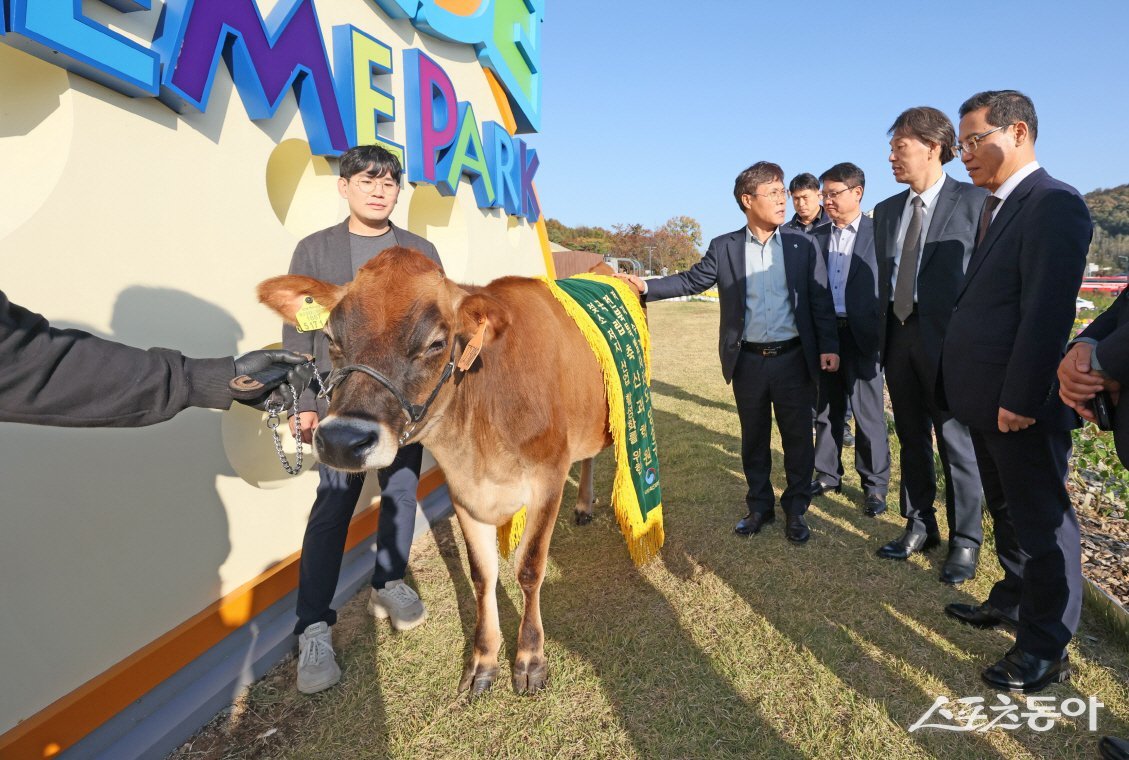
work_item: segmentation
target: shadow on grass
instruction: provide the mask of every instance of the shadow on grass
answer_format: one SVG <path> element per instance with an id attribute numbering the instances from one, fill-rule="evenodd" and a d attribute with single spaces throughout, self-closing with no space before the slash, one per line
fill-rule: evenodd
<path id="1" fill-rule="evenodd" d="M 859 749 L 894 757 L 914 747 L 923 754 L 941 757 L 1009 757 L 1027 751 L 1039 756 L 1094 756 L 1097 737 L 1082 721 L 1065 719 L 1043 734 L 1025 727 L 988 734 L 927 730 L 907 732 L 942 693 L 952 699 L 983 695 L 986 706 L 999 704 L 996 693 L 981 682 L 978 673 L 1013 645 L 1006 634 L 963 627 L 942 614 L 949 602 L 979 603 L 979 596 L 942 585 L 936 577 L 941 559 L 888 562 L 873 556 L 876 549 L 898 531 L 892 522 L 863 516 L 860 491 L 846 487 L 842 496 L 817 498 L 808 516 L 814 536 L 806 546 L 793 546 L 783 538 L 782 519 L 754 538 L 734 535 L 732 525 L 743 514 L 745 486 L 739 463 L 740 440 L 655 409 L 660 445 L 667 541 L 661 556 L 667 570 L 684 582 L 694 581 L 704 569 L 717 577 L 767 625 L 767 638 L 783 637 L 802 659 L 807 655 L 824 692 L 838 684 L 849 692 L 832 695 L 851 711 L 838 722 L 804 727 L 805 739 L 784 738 L 756 712 L 779 715 L 790 708 L 770 701 L 774 685 L 758 682 L 757 673 L 775 674 L 779 669 L 756 636 L 706 654 L 683 627 L 669 600 L 629 566 L 613 517 L 601 509 L 592 527 L 576 528 L 563 510 L 551 555 L 575 581 L 546 584 L 543 606 L 547 635 L 592 662 L 642 756 L 683 756 L 720 748 L 737 753 L 796 754 L 795 744 L 840 755 Z M 1125 679 L 1124 655 L 1081 639 L 1075 645 L 1091 666 Z M 722 655 L 747 661 L 751 675 L 723 678 L 715 664 Z M 1107 710 L 1099 714 L 1102 732 L 1129 734 L 1127 716 Z M 605 455 L 597 461 L 597 494 L 610 491 L 611 458 Z M 683 672 L 664 669 L 663 658 L 648 652 L 682 651 Z M 594 593 L 618 614 L 585 615 L 587 600 Z M 1069 683 L 1045 691 L 1059 702 L 1069 697 L 1089 698 Z M 829 695 L 808 693 L 801 677 L 793 701 L 826 701 Z M 784 487 L 779 451 L 774 451 L 774 486 L 778 495 Z M 982 560 L 981 573 L 999 575 L 990 550 Z M 699 396 L 663 391 L 665 395 L 699 404 Z M 870 729 L 849 727 L 852 720 L 870 721 Z M 1024 709 L 1018 695 L 1010 699 Z"/>

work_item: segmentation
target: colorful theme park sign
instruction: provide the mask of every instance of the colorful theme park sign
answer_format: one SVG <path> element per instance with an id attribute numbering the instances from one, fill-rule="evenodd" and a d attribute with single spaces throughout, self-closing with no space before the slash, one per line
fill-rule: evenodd
<path id="1" fill-rule="evenodd" d="M 469 178 L 478 207 L 501 209 L 534 223 L 541 215 L 532 184 L 538 165 L 537 152 L 497 122 L 478 123 L 471 103 L 458 100 L 453 83 L 440 64 L 416 48 L 404 50 L 400 61 L 404 81 L 407 146 L 396 145 L 378 134 L 380 125 L 398 119 L 395 97 L 375 83 L 397 74 L 392 48 L 351 24 L 332 27 L 332 65 L 313 0 L 280 0 L 265 19 L 254 0 L 165 0 L 153 39 L 145 45 L 85 16 L 80 0 L 9 0 L 0 3 L 0 40 L 132 97 L 155 97 L 178 113 L 190 108 L 206 112 L 218 65 L 223 59 L 250 119 L 271 119 L 289 90 L 294 92 L 312 153 L 336 156 L 353 144 L 381 142 L 403 157 L 409 182 L 433 184 L 444 195 L 453 195 L 462 176 Z M 496 78 L 511 106 L 517 133 L 537 132 L 540 124 L 540 30 L 545 0 L 368 0 L 375 11 L 396 19 L 408 19 L 418 31 L 439 39 L 473 46 L 480 64 Z M 152 10 L 152 0 L 100 0 L 120 13 Z"/>

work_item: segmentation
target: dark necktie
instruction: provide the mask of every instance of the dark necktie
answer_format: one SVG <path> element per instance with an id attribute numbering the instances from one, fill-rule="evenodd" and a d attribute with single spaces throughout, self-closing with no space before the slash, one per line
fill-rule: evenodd
<path id="1" fill-rule="evenodd" d="M 977 247 L 979 247 L 985 236 L 992 220 L 992 215 L 995 209 L 1000 204 L 1001 199 L 991 194 L 986 200 L 984 208 L 981 215 L 977 238 Z"/>
<path id="2" fill-rule="evenodd" d="M 914 287 L 919 259 L 921 234 L 923 223 L 923 202 L 919 194 L 912 198 L 912 214 L 905 236 L 895 285 L 893 310 L 896 317 L 903 322 L 912 314 L 914 303 Z"/>

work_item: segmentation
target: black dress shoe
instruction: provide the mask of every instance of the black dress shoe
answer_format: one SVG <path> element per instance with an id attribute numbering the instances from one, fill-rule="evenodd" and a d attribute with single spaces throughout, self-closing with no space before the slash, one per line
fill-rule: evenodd
<path id="1" fill-rule="evenodd" d="M 785 533 L 788 540 L 794 543 L 806 543 L 810 537 L 810 531 L 802 515 L 788 515 Z"/>
<path id="2" fill-rule="evenodd" d="M 1068 681 L 1071 671 L 1068 657 L 1065 653 L 1058 659 L 1043 660 L 1014 646 L 1002 659 L 982 672 L 981 677 L 990 687 L 1003 691 L 1029 693 L 1038 692 L 1052 684 Z"/>
<path id="3" fill-rule="evenodd" d="M 1017 626 L 1017 621 L 1013 618 L 1009 617 L 993 607 L 986 601 L 978 606 L 956 603 L 946 605 L 945 612 L 948 616 L 968 625 L 982 629 L 1002 627 L 1014 630 Z"/>
<path id="4" fill-rule="evenodd" d="M 1129 760 L 1129 741 L 1111 736 L 1106 736 L 1101 738 L 1099 745 L 1099 749 L 1100 755 L 1103 760 Z"/>
<path id="5" fill-rule="evenodd" d="M 740 535 L 751 535 L 759 533 L 763 527 L 775 521 L 775 515 L 771 512 L 767 513 L 751 512 L 735 524 L 734 532 Z"/>
<path id="6" fill-rule="evenodd" d="M 841 484 L 832 485 L 817 479 L 812 481 L 810 488 L 811 496 L 819 496 L 829 492 L 841 493 Z"/>
<path id="7" fill-rule="evenodd" d="M 951 547 L 947 559 L 942 568 L 940 578 L 942 582 L 953 585 L 958 585 L 975 577 L 978 562 L 979 552 L 979 547 Z"/>
<path id="8" fill-rule="evenodd" d="M 926 533 L 915 533 L 907 529 L 900 537 L 886 544 L 877 550 L 877 555 L 882 558 L 898 560 L 905 560 L 915 552 L 927 552 L 939 546 L 941 542 L 940 536 L 938 532 Z"/>
<path id="9" fill-rule="evenodd" d="M 876 517 L 885 512 L 887 508 L 885 496 L 871 495 L 866 497 L 864 504 L 864 514 L 869 517 Z"/>

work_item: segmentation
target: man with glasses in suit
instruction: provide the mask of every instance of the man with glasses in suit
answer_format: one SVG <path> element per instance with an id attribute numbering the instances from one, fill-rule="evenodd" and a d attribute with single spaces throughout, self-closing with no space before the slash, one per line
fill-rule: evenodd
<path id="1" fill-rule="evenodd" d="M 701 261 L 685 272 L 647 281 L 634 276 L 622 276 L 647 302 L 699 293 L 716 286 L 720 297 L 719 351 L 724 379 L 732 383 L 741 429 L 742 464 L 748 488 L 745 500 L 747 513 L 733 528 L 738 535 L 754 535 L 775 520 L 775 497 L 771 483 L 771 420 L 774 413 L 781 435 L 787 486 L 779 500 L 786 518 L 785 537 L 796 544 L 806 543 L 811 535 L 804 516 L 810 503 L 809 481 L 813 467 L 812 414 L 817 379 L 821 371 L 834 372 L 839 364 L 833 311 L 823 261 L 813 238 L 784 225 L 787 195 L 780 166 L 760 161 L 737 175 L 732 192 L 747 222 L 740 229 L 713 239 Z"/>
<path id="2" fill-rule="evenodd" d="M 990 191 L 981 214 L 976 244 L 945 335 L 941 368 L 944 396 L 955 417 L 970 427 L 987 506 L 993 518 L 996 552 L 1004 573 L 982 605 L 949 604 L 945 613 L 965 623 L 982 628 L 1007 627 L 1016 629 L 1016 643 L 1002 658 L 982 672 L 982 679 L 995 689 L 1030 693 L 1070 678 L 1067 648 L 1080 619 L 1082 588 L 1079 527 L 1065 484 L 1077 415 L 1059 399 L 1056 373 L 1075 318 L 1075 300 L 1082 280 L 1093 226 L 1084 200 L 1074 188 L 1051 177 L 1036 161 L 1037 116 L 1031 99 L 1018 91 L 980 92 L 961 105 L 958 150 L 973 183 Z"/>
<path id="3" fill-rule="evenodd" d="M 824 373 L 820 380 L 815 437 L 815 478 L 811 485 L 813 496 L 840 490 L 843 473 L 842 456 L 847 404 L 855 413 L 855 464 L 864 494 L 863 513 L 871 518 L 885 512 L 890 466 L 890 458 L 884 408 L 883 378 L 880 363 L 878 276 L 872 220 L 860 212 L 866 177 L 860 167 L 846 161 L 830 168 L 820 176 L 825 209 L 831 220 L 813 231 L 826 262 L 837 322 L 841 362 L 837 373 Z"/>

